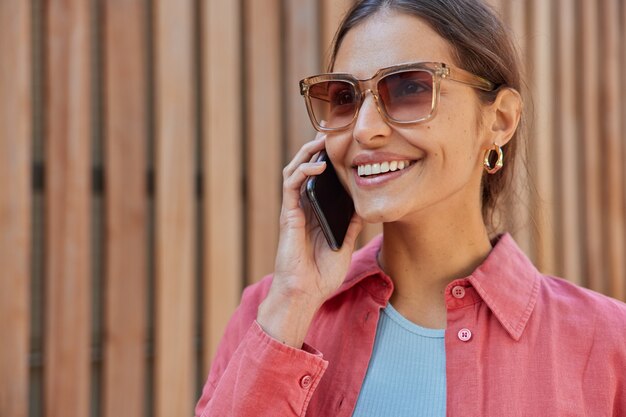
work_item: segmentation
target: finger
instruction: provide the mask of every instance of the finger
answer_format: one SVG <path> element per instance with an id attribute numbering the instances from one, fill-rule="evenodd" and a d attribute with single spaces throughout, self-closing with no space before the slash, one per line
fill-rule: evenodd
<path id="1" fill-rule="evenodd" d="M 324 148 L 325 135 L 319 134 L 311 141 L 303 145 L 286 167 L 284 168 L 283 173 L 283 178 L 285 179 L 292 175 L 299 165 L 306 162 L 311 162 L 313 156 Z"/>
<path id="2" fill-rule="evenodd" d="M 321 174 L 326 168 L 326 162 L 307 162 L 299 165 L 297 169 L 292 174 L 292 175 L 283 182 L 283 208 L 289 210 L 299 208 L 300 192 L 302 185 L 309 176 L 315 176 Z"/>
<path id="3" fill-rule="evenodd" d="M 355 212 L 353 215 L 347 230 L 342 248 L 347 248 L 351 253 L 354 249 L 358 236 L 363 228 L 363 221 L 361 217 Z"/>
<path id="4" fill-rule="evenodd" d="M 303 163 L 307 162 L 311 162 L 313 156 L 324 148 L 325 138 L 326 136 L 324 134 L 318 133 L 315 138 L 315 139 L 303 145 L 286 167 L 283 170 L 283 178 L 286 179 L 291 176 L 296 169 Z"/>

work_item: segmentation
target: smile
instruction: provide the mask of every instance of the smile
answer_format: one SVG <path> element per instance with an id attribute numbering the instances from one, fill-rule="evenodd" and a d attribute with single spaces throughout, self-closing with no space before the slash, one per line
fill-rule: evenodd
<path id="1" fill-rule="evenodd" d="M 357 172 L 358 176 L 363 177 L 385 173 L 390 172 L 399 171 L 405 169 L 411 165 L 411 161 L 407 160 L 399 161 L 393 160 L 395 161 L 386 161 L 379 163 L 365 164 L 361 165 L 357 165 Z"/>

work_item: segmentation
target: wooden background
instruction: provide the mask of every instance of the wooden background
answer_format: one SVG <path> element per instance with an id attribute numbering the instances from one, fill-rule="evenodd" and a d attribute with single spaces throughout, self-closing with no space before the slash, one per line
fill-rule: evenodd
<path id="1" fill-rule="evenodd" d="M 245 285 L 272 270 L 277 234 L 282 167 L 300 145 L 313 137 L 296 81 L 323 68 L 333 31 L 350 0 L 0 0 L 0 417 L 46 416 L 163 417 L 190 415 L 221 335 Z M 530 131 L 530 167 L 541 197 L 507 209 L 509 217 L 522 222 L 513 234 L 541 269 L 621 299 L 626 299 L 625 259 L 626 239 L 626 6 L 624 0 L 492 0 L 518 37 L 524 57 L 535 119 Z M 362 238 L 363 242 L 380 229 L 370 225 Z"/>

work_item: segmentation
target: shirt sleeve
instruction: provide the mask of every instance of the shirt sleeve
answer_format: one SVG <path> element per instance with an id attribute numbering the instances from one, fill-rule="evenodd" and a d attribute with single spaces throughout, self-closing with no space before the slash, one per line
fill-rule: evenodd
<path id="1" fill-rule="evenodd" d="M 195 412 L 196 417 L 247 417 L 304 416 L 311 398 L 328 365 L 320 352 L 305 344 L 302 349 L 297 349 L 282 343 L 268 335 L 255 320 L 257 303 L 248 303 L 244 292 L 242 303 L 228 325 L 226 332 L 222 340 Z"/>

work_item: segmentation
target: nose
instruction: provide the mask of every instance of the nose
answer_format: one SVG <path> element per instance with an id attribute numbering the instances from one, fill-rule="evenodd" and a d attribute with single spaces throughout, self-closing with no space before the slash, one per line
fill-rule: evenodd
<path id="1" fill-rule="evenodd" d="M 366 146 L 375 146 L 390 135 L 391 131 L 391 126 L 387 123 L 378 106 L 377 97 L 369 90 L 367 90 L 361 106 L 357 116 L 353 130 L 353 138 L 359 143 Z"/>

